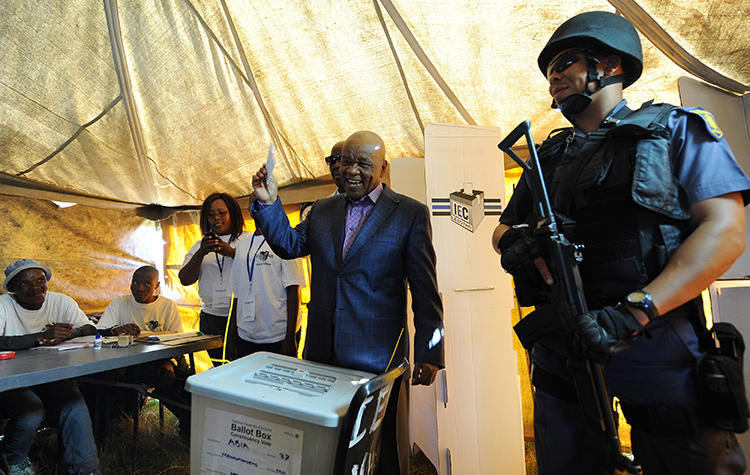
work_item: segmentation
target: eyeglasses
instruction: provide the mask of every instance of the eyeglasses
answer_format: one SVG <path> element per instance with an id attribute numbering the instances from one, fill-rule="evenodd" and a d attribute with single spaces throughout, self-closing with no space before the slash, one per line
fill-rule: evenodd
<path id="1" fill-rule="evenodd" d="M 341 160 L 342 157 L 341 154 L 336 154 L 338 155 L 332 155 L 324 158 L 329 167 L 332 166 Z"/>
<path id="2" fill-rule="evenodd" d="M 581 54 L 585 52 L 584 50 L 571 50 L 559 56 L 548 65 L 546 78 L 549 78 L 554 73 L 562 73 L 570 67 L 578 62 L 582 58 Z"/>

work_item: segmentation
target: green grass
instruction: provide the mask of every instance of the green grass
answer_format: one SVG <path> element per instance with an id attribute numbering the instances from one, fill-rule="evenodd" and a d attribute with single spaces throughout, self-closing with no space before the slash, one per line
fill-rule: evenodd
<path id="1" fill-rule="evenodd" d="M 177 419 L 166 409 L 164 427 L 160 429 L 158 401 L 150 398 L 144 406 L 140 415 L 137 441 L 134 452 L 133 447 L 132 418 L 125 418 L 119 421 L 104 441 L 97 441 L 100 461 L 100 472 L 105 475 L 118 475 L 129 473 L 140 475 L 173 475 L 189 473 L 189 448 L 177 434 Z M 64 467 L 57 467 L 58 457 L 57 439 L 55 429 L 39 432 L 29 455 L 36 466 L 39 475 L 66 474 Z"/>
<path id="2" fill-rule="evenodd" d="M 189 474 L 190 470 L 189 462 L 190 454 L 189 448 L 177 434 L 177 419 L 165 408 L 164 428 L 160 428 L 158 400 L 148 399 L 140 413 L 138 435 L 135 456 L 133 450 L 132 418 L 123 418 L 104 441 L 97 441 L 102 474 L 107 475 L 133 474 L 138 475 L 176 475 Z M 58 457 L 56 430 L 52 429 L 39 432 L 29 455 L 36 466 L 39 475 L 66 474 L 63 466 L 57 467 Z M 422 453 L 412 457 L 410 475 L 432 475 L 437 473 L 435 469 Z"/>
<path id="3" fill-rule="evenodd" d="M 165 408 L 164 427 L 160 429 L 159 416 L 159 405 L 157 400 L 149 398 L 141 411 L 135 453 L 133 449 L 132 420 L 128 418 L 122 420 L 116 430 L 111 433 L 99 448 L 100 460 L 103 474 L 116 474 L 129 473 L 141 475 L 152 475 L 163 474 L 167 475 L 188 474 L 190 470 L 189 461 L 190 455 L 189 448 L 177 434 L 177 419 Z"/>

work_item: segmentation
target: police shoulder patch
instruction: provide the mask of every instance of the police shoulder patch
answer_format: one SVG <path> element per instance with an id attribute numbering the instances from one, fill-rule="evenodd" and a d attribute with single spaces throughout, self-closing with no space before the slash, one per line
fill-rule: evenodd
<path id="1" fill-rule="evenodd" d="M 704 109 L 700 108 L 684 108 L 688 112 L 694 114 L 700 117 L 705 125 L 709 134 L 717 140 L 717 141 L 722 139 L 724 134 L 722 130 L 720 129 L 716 120 L 712 113 Z"/>

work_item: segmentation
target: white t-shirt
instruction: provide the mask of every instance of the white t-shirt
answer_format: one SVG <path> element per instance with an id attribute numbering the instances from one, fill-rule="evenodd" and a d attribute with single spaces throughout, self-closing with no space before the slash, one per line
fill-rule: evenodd
<path id="1" fill-rule="evenodd" d="M 63 294 L 48 291 L 40 310 L 29 310 L 20 306 L 10 294 L 0 295 L 0 305 L 3 309 L 0 313 L 5 313 L 4 317 L 0 319 L 3 336 L 14 336 L 38 333 L 45 330 L 47 323 L 72 323 L 74 329 L 86 325 L 93 325 L 73 299 Z"/>
<path id="2" fill-rule="evenodd" d="M 12 304 L 5 298 L 5 294 L 0 297 L 0 336 L 4 336 L 8 335 L 7 331 L 8 325 L 9 327 L 10 316 L 14 314 L 14 309 L 13 311 Z"/>
<path id="3" fill-rule="evenodd" d="M 119 297 L 110 302 L 97 325 L 97 329 L 106 329 L 135 322 L 142 331 L 155 332 L 182 332 L 182 326 L 178 306 L 171 300 L 159 295 L 154 302 L 146 304 L 137 302 L 131 293 Z"/>
<path id="4" fill-rule="evenodd" d="M 203 259 L 198 276 L 198 291 L 202 306 L 202 311 L 209 314 L 219 316 L 228 316 L 231 302 L 231 275 L 233 259 L 227 256 L 222 256 L 210 251 Z M 202 241 L 197 241 L 190 249 L 184 259 L 183 267 L 187 264 L 200 247 Z M 230 246 L 235 247 L 240 240 L 250 234 L 244 231 L 237 239 L 230 242 Z M 223 235 L 219 237 L 225 242 L 229 242 L 230 235 Z"/>
<path id="5" fill-rule="evenodd" d="M 273 343 L 283 340 L 286 335 L 287 311 L 287 297 L 286 288 L 293 285 L 305 286 L 305 281 L 301 259 L 285 260 L 276 256 L 261 235 L 254 235 L 250 238 L 242 239 L 237 246 L 232 275 L 232 289 L 237 299 L 237 318 L 238 334 L 242 339 L 255 343 Z"/>

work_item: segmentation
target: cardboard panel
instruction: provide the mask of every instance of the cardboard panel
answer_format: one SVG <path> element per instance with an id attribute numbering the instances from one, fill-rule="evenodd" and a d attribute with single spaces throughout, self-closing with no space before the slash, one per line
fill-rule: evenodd
<path id="1" fill-rule="evenodd" d="M 438 279 L 445 310 L 447 405 L 438 404 L 438 422 L 440 461 L 440 473 L 447 473 L 445 453 L 450 450 L 451 473 L 524 473 L 524 451 L 520 389 L 516 355 L 512 343 L 510 309 L 514 306 L 510 279 L 499 267 L 499 259 L 491 245 L 491 237 L 504 201 L 504 183 L 503 156 L 496 146 L 503 136 L 498 128 L 439 124 L 429 124 L 425 129 L 426 182 L 434 235 L 433 239 L 438 257 Z"/>

